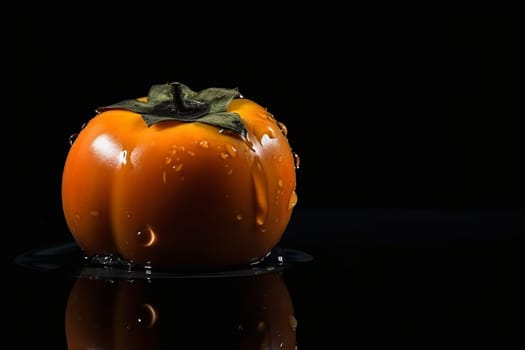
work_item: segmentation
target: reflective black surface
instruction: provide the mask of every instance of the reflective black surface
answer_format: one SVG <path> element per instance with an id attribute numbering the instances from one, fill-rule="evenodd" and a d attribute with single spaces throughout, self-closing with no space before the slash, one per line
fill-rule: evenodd
<path id="1" fill-rule="evenodd" d="M 509 345 L 518 339 L 520 320 L 520 279 L 521 211 L 460 210 L 455 211 L 376 209 L 298 209 L 279 247 L 314 257 L 264 273 L 214 278 L 138 278 L 110 278 L 77 270 L 73 262 L 71 270 L 42 265 L 40 270 L 13 260 L 9 273 L 9 336 L 21 349 L 36 345 L 52 345 L 57 348 L 83 349 L 96 348 L 160 349 L 173 347 L 196 348 L 205 343 L 216 348 L 240 349 L 279 348 L 317 349 L 327 346 L 362 344 L 480 344 Z M 64 266 L 62 261 L 54 265 Z"/>
<path id="2" fill-rule="evenodd" d="M 244 266 L 238 266 L 226 268 L 172 269 L 158 269 L 153 266 L 138 266 L 115 255 L 102 255 L 86 256 L 78 245 L 73 241 L 63 244 L 33 249 L 18 255 L 15 259 L 16 264 L 23 267 L 39 271 L 56 271 L 66 272 L 78 277 L 98 279 L 170 279 L 181 278 L 185 279 L 198 278 L 221 278 L 253 276 L 275 271 L 279 271 L 298 263 L 310 262 L 313 258 L 309 253 L 289 248 L 284 248 L 278 245 L 274 248 L 260 260 Z"/>
<path id="3" fill-rule="evenodd" d="M 283 339 L 283 347 L 296 343 L 298 349 L 346 349 L 358 344 L 419 344 L 430 344 L 507 349 L 519 338 L 521 277 L 522 187 L 521 28 L 518 8 L 339 8 L 177 9 L 143 8 L 72 9 L 18 8 L 9 11 L 7 37 L 8 111 L 5 115 L 8 207 L 7 340 L 8 348 L 25 349 L 43 348 L 67 349 L 67 341 L 84 347 L 123 348 L 169 348 L 223 348 L 262 347 Z M 66 269 L 60 256 L 37 269 L 15 259 L 37 249 L 67 245 L 71 239 L 64 220 L 60 198 L 60 180 L 70 138 L 93 116 L 96 107 L 143 95 L 152 84 L 180 81 L 197 90 L 209 87 L 238 87 L 244 97 L 258 101 L 287 126 L 289 142 L 302 161 L 296 177 L 299 201 L 280 247 L 310 254 L 314 259 L 256 276 L 188 279 L 147 279 L 95 278 L 78 270 L 79 260 Z M 283 338 L 296 324 L 295 337 Z M 341 208 L 402 208 L 406 209 L 347 209 Z M 278 293 L 256 294 L 267 289 Z M 287 302 L 293 303 L 293 319 Z"/>

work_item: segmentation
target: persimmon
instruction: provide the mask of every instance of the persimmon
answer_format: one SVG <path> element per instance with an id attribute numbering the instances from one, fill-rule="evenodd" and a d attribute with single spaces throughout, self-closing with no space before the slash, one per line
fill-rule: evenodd
<path id="1" fill-rule="evenodd" d="M 64 217 L 71 234 L 87 256 L 99 254 L 117 255 L 136 264 L 163 267 L 222 267 L 249 264 L 263 259 L 280 241 L 289 222 L 296 202 L 296 159 L 288 140 L 286 127 L 267 110 L 255 101 L 242 97 L 237 89 L 209 88 L 197 92 L 182 83 L 175 82 L 152 86 L 146 97 L 128 100 L 98 109 L 72 142 L 65 161 L 62 179 L 62 201 Z"/>

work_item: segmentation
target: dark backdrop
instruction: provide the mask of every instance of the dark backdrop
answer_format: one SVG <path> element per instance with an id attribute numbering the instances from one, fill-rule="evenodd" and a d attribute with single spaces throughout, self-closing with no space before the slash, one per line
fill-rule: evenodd
<path id="1" fill-rule="evenodd" d="M 101 9 L 18 9 L 9 13 L 8 58 L 8 124 L 4 127 L 6 140 L 9 241 L 11 256 L 34 246 L 63 241 L 70 238 L 62 216 L 60 198 L 61 171 L 69 146 L 67 138 L 92 116 L 96 107 L 145 94 L 151 84 L 180 81 L 197 90 L 211 86 L 238 87 L 244 96 L 260 103 L 288 126 L 290 143 L 301 159 L 297 189 L 299 200 L 297 209 L 322 207 L 387 208 L 515 209 L 521 206 L 520 161 L 520 86 L 519 17 L 512 9 L 143 9 Z"/>

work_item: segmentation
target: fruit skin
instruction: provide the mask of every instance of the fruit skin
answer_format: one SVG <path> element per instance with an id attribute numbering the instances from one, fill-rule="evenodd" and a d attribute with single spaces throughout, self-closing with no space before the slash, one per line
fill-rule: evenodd
<path id="1" fill-rule="evenodd" d="M 242 265 L 260 260 L 279 242 L 289 221 L 297 199 L 294 155 L 288 141 L 285 128 L 262 106 L 250 99 L 236 98 L 229 103 L 227 111 L 238 113 L 246 129 L 246 136 L 205 123 L 168 120 L 147 126 L 140 114 L 122 109 L 105 110 L 93 117 L 80 132 L 71 146 L 64 165 L 62 181 L 62 201 L 65 220 L 74 238 L 86 255 L 114 254 L 140 265 L 159 267 L 220 267 Z"/>

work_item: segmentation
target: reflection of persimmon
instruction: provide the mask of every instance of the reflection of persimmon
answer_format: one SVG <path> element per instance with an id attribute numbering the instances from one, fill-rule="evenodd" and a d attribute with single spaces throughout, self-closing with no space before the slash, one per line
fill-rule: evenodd
<path id="1" fill-rule="evenodd" d="M 68 300 L 65 320 L 68 349 L 153 349 L 189 345 L 224 345 L 228 348 L 251 349 L 294 349 L 296 344 L 295 331 L 297 326 L 290 294 L 279 272 L 246 277 L 232 278 L 131 280 L 120 280 L 110 281 L 102 279 L 79 278 L 72 289 Z"/>
<path id="2" fill-rule="evenodd" d="M 112 334 L 113 322 L 113 304 L 115 297 L 115 286 L 102 280 L 95 280 L 80 278 L 76 282 L 70 293 L 66 310 L 66 320 L 65 324 L 68 348 L 69 350 L 78 349 L 94 349 L 113 344 Z"/>
<path id="3" fill-rule="evenodd" d="M 292 301 L 287 288 L 279 273 L 274 273 L 255 278 L 248 281 L 244 299 L 245 311 L 252 310 L 244 314 L 246 317 L 241 327 L 243 332 L 241 339 L 241 348 L 246 350 L 251 349 L 294 349 L 296 344 L 295 331 L 297 326 L 297 322 L 295 318 Z"/>
<path id="4" fill-rule="evenodd" d="M 70 293 L 66 311 L 66 331 L 68 350 L 93 349 L 154 349 L 157 338 L 156 332 L 157 312 L 154 306 L 148 303 L 143 284 L 130 281 L 114 281 L 98 279 L 79 278 Z"/>

